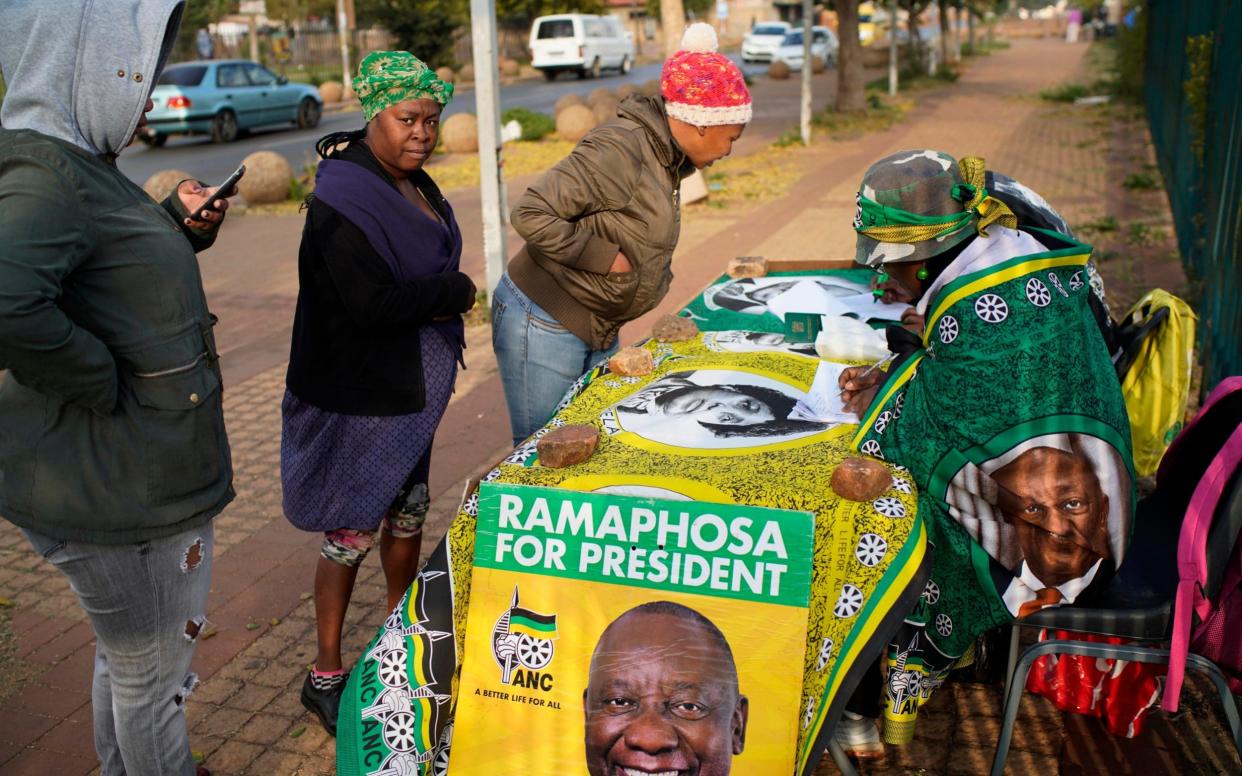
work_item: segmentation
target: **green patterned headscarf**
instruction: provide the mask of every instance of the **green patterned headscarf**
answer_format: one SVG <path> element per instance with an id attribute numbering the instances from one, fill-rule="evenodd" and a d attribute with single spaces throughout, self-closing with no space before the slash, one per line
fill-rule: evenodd
<path id="1" fill-rule="evenodd" d="M 433 70 L 412 54 L 405 51 L 376 51 L 367 55 L 360 64 L 358 76 L 354 84 L 355 91 L 360 101 L 367 121 L 385 109 L 407 100 L 428 99 L 445 106 L 452 99 L 454 88 L 452 84 L 440 79 Z"/>

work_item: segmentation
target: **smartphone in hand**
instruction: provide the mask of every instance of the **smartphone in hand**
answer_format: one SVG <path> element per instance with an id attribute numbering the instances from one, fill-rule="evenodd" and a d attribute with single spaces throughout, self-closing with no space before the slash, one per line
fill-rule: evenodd
<path id="1" fill-rule="evenodd" d="M 238 181 L 244 176 L 246 168 L 244 164 L 242 164 L 220 184 L 216 192 L 200 209 L 200 215 L 217 212 L 218 210 L 215 206 L 215 200 L 226 198 L 233 189 Z"/>

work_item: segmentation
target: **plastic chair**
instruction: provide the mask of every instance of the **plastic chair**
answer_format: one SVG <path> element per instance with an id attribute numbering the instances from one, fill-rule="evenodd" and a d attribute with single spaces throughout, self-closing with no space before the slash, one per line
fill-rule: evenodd
<path id="1" fill-rule="evenodd" d="M 1011 635 L 1011 649 L 1003 721 L 991 771 L 993 776 L 1001 776 L 1006 761 L 1017 713 L 1031 665 L 1040 656 L 1051 654 L 1071 655 L 1168 664 L 1170 651 L 1165 647 L 1171 636 L 1176 570 L 1176 553 L 1181 520 L 1169 520 L 1168 515 L 1184 515 L 1189 497 L 1181 501 L 1182 492 L 1166 493 L 1159 490 L 1139 503 L 1129 554 L 1117 575 L 1102 593 L 1072 606 L 1043 609 L 1015 623 Z M 1208 546 L 1226 550 L 1209 553 L 1207 595 L 1213 598 L 1218 590 L 1232 549 L 1242 529 L 1242 469 L 1234 472 L 1213 517 Z M 1189 653 L 1186 666 L 1209 676 L 1217 690 L 1238 752 L 1242 755 L 1242 729 L 1238 709 L 1221 669 L 1205 658 Z M 1046 628 L 1125 638 L 1146 644 L 1108 644 L 1070 640 L 1050 640 L 1034 643 L 1016 661 L 1019 627 Z M 1173 491 L 1184 490 L 1187 482 L 1174 479 Z"/>

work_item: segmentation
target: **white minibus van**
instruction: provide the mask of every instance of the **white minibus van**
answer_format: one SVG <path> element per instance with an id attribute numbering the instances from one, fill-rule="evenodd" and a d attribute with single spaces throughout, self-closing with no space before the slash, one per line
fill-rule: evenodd
<path id="1" fill-rule="evenodd" d="M 560 72 L 575 71 L 580 78 L 599 77 L 603 70 L 610 69 L 627 74 L 635 61 L 635 46 L 632 33 L 624 30 L 620 21 L 614 17 L 579 14 L 563 14 L 536 18 L 532 25 L 529 44 L 532 56 L 532 66 L 541 71 L 548 80 L 553 80 Z"/>

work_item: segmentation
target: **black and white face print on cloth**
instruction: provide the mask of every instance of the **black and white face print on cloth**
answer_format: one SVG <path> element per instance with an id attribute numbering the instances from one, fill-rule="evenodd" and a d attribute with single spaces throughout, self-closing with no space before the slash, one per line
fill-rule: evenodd
<path id="1" fill-rule="evenodd" d="M 720 352 L 781 352 L 813 358 L 818 358 L 813 343 L 791 343 L 785 342 L 784 336 L 781 332 L 733 331 L 706 332 L 703 336 L 703 344 L 710 350 Z"/>
<path id="2" fill-rule="evenodd" d="M 703 292 L 703 301 L 708 310 L 728 310 L 746 314 L 761 315 L 770 311 L 767 304 L 769 300 L 791 289 L 796 283 L 809 280 L 817 283 L 832 297 L 845 297 L 869 292 L 868 286 L 834 276 L 795 275 L 791 276 L 774 276 L 728 280 L 712 285 Z"/>
<path id="3" fill-rule="evenodd" d="M 655 381 L 610 408 L 621 430 L 666 446 L 693 449 L 745 448 L 767 445 L 813 435 L 829 428 L 832 424 L 789 419 L 790 412 L 804 393 L 797 388 L 774 378 L 748 371 L 723 369 L 703 369 L 671 373 Z"/>

